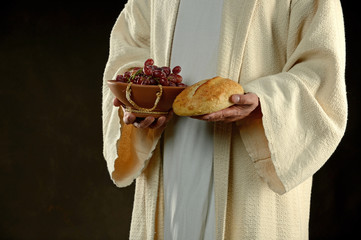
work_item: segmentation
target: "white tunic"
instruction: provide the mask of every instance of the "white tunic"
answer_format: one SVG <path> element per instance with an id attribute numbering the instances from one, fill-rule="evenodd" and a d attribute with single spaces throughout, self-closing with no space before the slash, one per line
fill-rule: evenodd
<path id="1" fill-rule="evenodd" d="M 213 124 L 186 117 L 174 117 L 165 132 L 164 163 L 163 167 L 164 171 L 164 239 L 177 240 L 198 240 L 202 239 L 209 240 L 215 239 L 215 213 L 213 179 Z M 186 84 L 190 85 L 204 79 L 216 76 L 217 54 L 220 30 L 222 6 L 223 1 L 217 0 L 181 0 L 176 24 L 171 61 L 171 66 L 179 65 L 183 68 L 181 74 Z"/>

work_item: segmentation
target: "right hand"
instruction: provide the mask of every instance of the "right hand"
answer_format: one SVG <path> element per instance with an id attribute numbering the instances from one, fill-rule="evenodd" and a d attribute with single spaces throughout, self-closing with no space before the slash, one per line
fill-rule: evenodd
<path id="1" fill-rule="evenodd" d="M 128 125 L 132 123 L 134 127 L 143 129 L 148 128 L 156 129 L 165 127 L 166 125 L 172 117 L 173 115 L 173 111 L 170 111 L 167 116 L 161 116 L 158 118 L 152 117 L 154 116 L 149 116 L 145 118 L 137 118 L 133 113 L 124 111 L 124 108 L 119 100 L 120 99 L 115 98 L 113 104 L 117 107 L 122 107 L 124 115 L 123 116 L 123 122 Z"/>

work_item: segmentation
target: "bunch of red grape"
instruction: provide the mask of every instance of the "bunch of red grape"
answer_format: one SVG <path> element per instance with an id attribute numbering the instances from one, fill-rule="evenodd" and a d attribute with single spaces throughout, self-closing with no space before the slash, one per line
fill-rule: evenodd
<path id="1" fill-rule="evenodd" d="M 165 67 L 159 67 L 154 64 L 154 60 L 150 58 L 145 61 L 143 68 L 137 67 L 118 76 L 117 74 L 116 81 L 127 83 L 131 82 L 135 84 L 146 85 L 156 85 L 160 84 L 163 86 L 177 86 L 182 87 L 186 86 L 183 82 L 182 84 L 183 79 L 181 75 L 178 74 L 181 72 L 181 67 L 177 66 L 172 69 L 172 71 L 170 67 L 163 66 Z"/>

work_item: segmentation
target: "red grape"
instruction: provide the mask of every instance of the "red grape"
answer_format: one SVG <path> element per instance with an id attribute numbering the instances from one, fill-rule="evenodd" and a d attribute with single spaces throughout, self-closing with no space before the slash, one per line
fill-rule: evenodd
<path id="1" fill-rule="evenodd" d="M 146 60 L 144 64 L 144 66 L 154 65 L 152 64 L 154 64 L 154 60 L 150 58 Z"/>
<path id="2" fill-rule="evenodd" d="M 153 70 L 151 66 L 145 66 L 143 71 L 146 75 L 151 76 L 152 76 L 153 72 Z"/>
<path id="3" fill-rule="evenodd" d="M 181 75 L 177 74 L 176 77 L 176 83 L 181 83 L 183 79 Z"/>
<path id="4" fill-rule="evenodd" d="M 129 80 L 129 79 L 131 75 L 132 74 L 128 71 L 127 70 L 124 74 L 124 77 Z"/>
<path id="5" fill-rule="evenodd" d="M 179 74 L 182 68 L 179 66 L 174 67 L 171 72 L 171 68 L 167 66 L 161 67 L 154 65 L 154 60 L 150 58 L 144 62 L 143 68 L 137 67 L 132 68 L 131 70 L 127 71 L 122 75 L 116 75 L 116 81 L 123 82 L 131 82 L 135 84 L 148 85 L 156 85 L 160 84 L 164 86 L 186 86 L 185 84 L 181 83 L 183 79 Z"/>
<path id="6" fill-rule="evenodd" d="M 175 74 L 179 74 L 181 71 L 181 67 L 179 66 L 177 66 L 173 68 L 172 72 Z"/>
<path id="7" fill-rule="evenodd" d="M 144 79 L 141 84 L 144 85 L 150 85 L 150 80 L 146 79 Z"/>
<path id="8" fill-rule="evenodd" d="M 171 71 L 170 67 L 163 67 L 161 68 L 162 70 L 166 75 L 167 77 L 171 72 Z"/>
<path id="9" fill-rule="evenodd" d="M 139 84 L 140 83 L 140 79 L 139 76 L 135 76 L 137 77 L 131 78 L 131 82 L 133 82 L 135 84 Z"/>
<path id="10" fill-rule="evenodd" d="M 177 81 L 176 80 L 176 75 L 172 73 L 166 78 L 170 81 L 173 82 Z"/>
<path id="11" fill-rule="evenodd" d="M 149 79 L 150 85 L 158 85 L 158 83 L 155 79 L 151 78 Z"/>
<path id="12" fill-rule="evenodd" d="M 168 86 L 169 84 L 168 80 L 164 78 L 161 78 L 159 81 L 159 83 L 163 86 Z"/>
<path id="13" fill-rule="evenodd" d="M 165 73 L 159 70 L 155 70 L 154 72 L 153 70 L 153 77 L 158 78 L 165 78 L 166 77 Z"/>
<path id="14" fill-rule="evenodd" d="M 135 73 L 142 68 L 138 67 L 135 67 L 131 69 L 131 73 Z"/>
<path id="15" fill-rule="evenodd" d="M 127 79 L 122 75 L 117 75 L 116 80 L 117 81 L 123 82 L 127 82 Z"/>

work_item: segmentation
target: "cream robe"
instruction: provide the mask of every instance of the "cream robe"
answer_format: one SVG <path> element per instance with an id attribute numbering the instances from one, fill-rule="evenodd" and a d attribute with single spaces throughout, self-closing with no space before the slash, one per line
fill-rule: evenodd
<path id="1" fill-rule="evenodd" d="M 345 131 L 347 116 L 347 103 L 344 77 L 345 63 L 345 40 L 341 6 L 339 0 L 228 0 L 224 2 L 218 65 L 218 75 L 238 81 L 249 92 L 255 92 L 260 98 L 263 115 L 261 120 L 247 120 L 231 124 L 216 123 L 214 134 L 214 170 L 216 213 L 216 239 L 307 239 L 312 176 L 327 160 L 335 150 Z M 141 66 L 149 56 L 160 66 L 169 64 L 173 33 L 179 0 L 130 0 L 118 18 L 111 33 L 109 58 L 104 72 L 103 105 L 104 156 L 113 181 L 119 187 L 127 186 L 137 179 L 130 235 L 130 239 L 162 239 L 163 227 L 163 196 L 161 166 L 161 140 L 162 130 L 142 130 L 121 123 L 121 111 L 112 106 L 113 97 L 105 82 L 133 66 Z"/>

